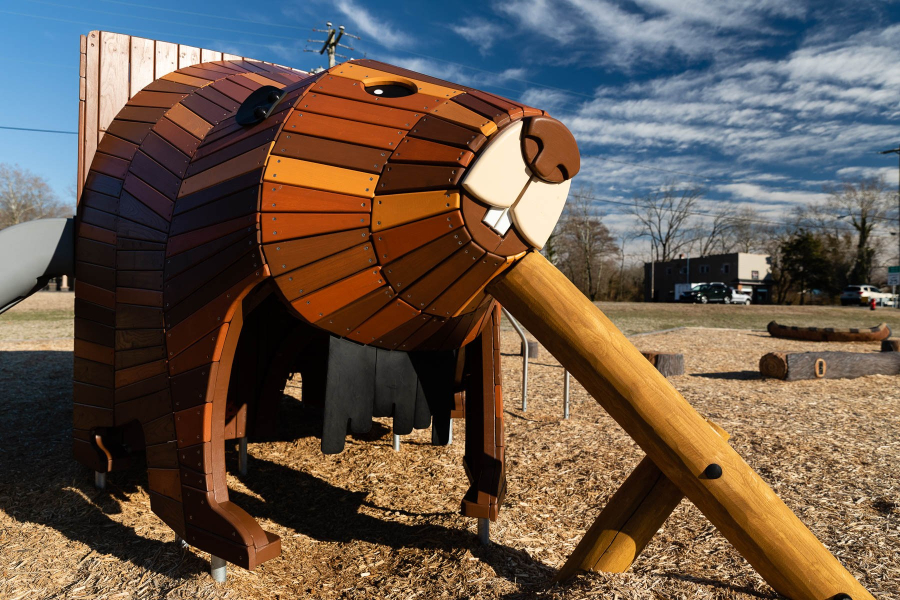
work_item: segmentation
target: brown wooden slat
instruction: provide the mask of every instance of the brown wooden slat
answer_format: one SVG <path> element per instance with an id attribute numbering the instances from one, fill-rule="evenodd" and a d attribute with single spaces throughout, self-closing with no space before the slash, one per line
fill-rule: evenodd
<path id="1" fill-rule="evenodd" d="M 464 229 L 459 229 L 406 254 L 401 258 L 386 265 L 383 270 L 385 276 L 395 290 L 403 291 L 421 277 L 470 242 L 471 238 Z"/>
<path id="2" fill-rule="evenodd" d="M 365 146 L 369 146 L 386 150 L 394 150 L 406 134 L 406 130 L 363 123 L 295 110 L 286 121 L 284 131 L 293 132 Z"/>
<path id="3" fill-rule="evenodd" d="M 388 127 L 409 130 L 425 112 L 414 112 L 391 107 L 320 94 L 311 93 L 306 95 L 297 106 L 297 110 Z"/>
<path id="4" fill-rule="evenodd" d="M 188 96 L 184 94 L 146 91 L 142 91 L 132 97 L 128 104 L 131 106 L 154 107 L 169 109 Z"/>
<path id="5" fill-rule="evenodd" d="M 115 384 L 117 388 L 121 387 L 149 379 L 154 376 L 165 372 L 166 368 L 166 360 L 158 361 L 124 369 L 119 370 L 115 372 Z"/>
<path id="6" fill-rule="evenodd" d="M 115 390 L 115 399 L 117 405 L 132 400 L 149 396 L 165 390 L 169 384 L 169 376 L 164 373 L 129 385 L 120 387 Z"/>
<path id="7" fill-rule="evenodd" d="M 230 115 L 230 113 L 220 106 L 211 101 L 206 99 L 195 93 L 187 97 L 182 101 L 182 105 L 189 109 L 203 119 L 213 125 L 217 124 Z"/>
<path id="8" fill-rule="evenodd" d="M 385 282 L 378 266 L 364 270 L 323 288 L 311 294 L 307 294 L 291 304 L 297 311 L 310 322 L 314 322 L 377 289 L 384 286 Z"/>
<path id="9" fill-rule="evenodd" d="M 115 289 L 115 270 L 113 269 L 87 263 L 76 261 L 76 280 L 81 280 L 96 286 L 112 291 Z"/>
<path id="10" fill-rule="evenodd" d="M 170 306 L 174 306 L 198 289 L 246 256 L 256 259 L 255 263 L 262 264 L 260 254 L 257 249 L 240 241 L 176 276 L 166 280 L 164 302 Z"/>
<path id="11" fill-rule="evenodd" d="M 411 320 L 419 315 L 419 311 L 400 299 L 396 297 L 377 313 L 349 333 L 347 337 L 355 341 L 366 344 L 376 341 L 377 338 Z"/>
<path id="12" fill-rule="evenodd" d="M 177 469 L 161 469 L 153 468 L 148 470 L 148 477 L 150 489 L 155 493 L 161 494 L 180 502 L 182 497 L 181 490 L 180 471 Z"/>
<path id="13" fill-rule="evenodd" d="M 97 322 L 111 327 L 115 325 L 115 310 L 106 306 L 102 306 L 88 301 L 79 297 L 76 291 L 75 306 L 80 319 L 85 319 Z"/>
<path id="14" fill-rule="evenodd" d="M 276 278 L 276 283 L 288 300 L 292 301 L 304 295 L 315 291 L 369 267 L 377 265 L 371 243 L 364 243 L 289 272 Z"/>
<path id="15" fill-rule="evenodd" d="M 118 209 L 119 197 L 118 197 L 121 192 L 121 181 L 114 190 L 116 194 L 110 195 L 85 188 L 81 197 L 80 208 L 91 207 L 109 213 L 116 214 Z M 108 190 L 113 192 L 113 189 Z"/>
<path id="16" fill-rule="evenodd" d="M 186 75 L 204 80 L 207 85 L 211 82 L 228 75 L 227 74 L 218 69 L 207 69 L 199 65 L 193 65 L 179 68 L 178 72 Z"/>
<path id="17" fill-rule="evenodd" d="M 258 205 L 258 188 L 252 187 L 223 197 L 216 201 L 205 204 L 193 210 L 177 215 L 173 220 L 169 231 L 170 235 L 179 235 L 189 231 L 247 215 L 256 212 Z"/>
<path id="18" fill-rule="evenodd" d="M 197 86 L 171 81 L 161 77 L 145 87 L 144 91 L 177 93 L 186 95 L 194 92 L 197 88 Z"/>
<path id="19" fill-rule="evenodd" d="M 228 322 L 220 325 L 213 331 L 208 333 L 180 352 L 168 357 L 168 372 L 171 377 L 218 360 L 229 326 Z M 176 430 L 180 429 L 180 423 L 176 422 Z M 168 352 L 172 352 L 171 346 L 167 346 Z"/>
<path id="20" fill-rule="evenodd" d="M 474 243 L 469 242 L 450 257 L 404 290 L 400 295 L 404 300 L 419 310 L 423 310 L 433 302 L 440 294 L 478 261 L 484 255 L 484 251 Z"/>
<path id="21" fill-rule="evenodd" d="M 114 245 L 102 243 L 87 239 L 81 239 L 76 246 L 75 256 L 76 260 L 106 267 L 115 267 L 116 263 L 116 249 Z"/>
<path id="22" fill-rule="evenodd" d="M 432 340 L 435 336 L 440 336 L 440 332 L 445 328 L 448 321 L 437 317 L 432 317 L 430 321 L 420 328 L 408 338 L 401 343 L 397 348 L 404 351 L 411 351 L 416 349 L 425 344 L 430 344 Z"/>
<path id="23" fill-rule="evenodd" d="M 293 132 L 283 132 L 278 138 L 273 149 L 273 154 L 357 170 L 372 173 L 381 173 L 390 155 L 390 151 L 332 140 L 304 135 Z"/>
<path id="24" fill-rule="evenodd" d="M 181 103 L 172 108 L 166 115 L 168 119 L 198 139 L 203 139 L 206 134 L 212 129 L 213 124 L 188 108 L 185 104 Z"/>
<path id="25" fill-rule="evenodd" d="M 122 218 L 119 218 L 117 222 L 117 236 L 163 243 L 166 241 L 167 237 L 166 233 L 139 223 Z M 142 205 L 134 199 L 135 205 Z"/>
<path id="26" fill-rule="evenodd" d="M 80 318 L 76 318 L 74 324 L 74 335 L 76 339 L 80 339 L 102 345 L 110 346 L 114 344 L 115 334 L 115 328 L 110 326 L 106 326 L 99 323 Z"/>
<path id="27" fill-rule="evenodd" d="M 79 339 L 74 339 L 74 355 L 88 360 L 110 365 L 114 365 L 114 348 L 110 346 L 106 346 Z"/>
<path id="28" fill-rule="evenodd" d="M 114 120 L 107 129 L 107 133 L 135 144 L 140 144 L 144 138 L 154 126 L 153 124 L 120 120 Z"/>
<path id="29" fill-rule="evenodd" d="M 124 287 L 137 288 L 156 291 L 161 291 L 163 288 L 163 275 L 161 271 L 133 271 L 119 270 L 116 274 L 116 283 L 117 287 Z"/>
<path id="30" fill-rule="evenodd" d="M 381 231 L 373 235 L 379 262 L 383 264 L 387 264 L 399 258 L 405 254 L 461 227 L 463 223 L 459 210 L 448 214 L 443 214 L 413 223 L 390 229 Z"/>
<path id="31" fill-rule="evenodd" d="M 130 170 L 130 174 L 138 177 L 150 186 L 161 193 L 172 201 L 176 198 L 181 182 L 181 178 L 175 175 L 143 152 L 139 151 L 135 155 L 131 163 Z M 142 197 L 132 190 L 128 190 L 133 194 L 140 198 Z M 173 147 L 173 153 L 177 151 Z"/>
<path id="32" fill-rule="evenodd" d="M 142 348 L 132 350 L 116 351 L 115 356 L 115 369 L 122 369 L 131 367 L 160 360 L 165 359 L 165 348 L 162 346 L 154 346 L 150 347 Z M 136 331 L 134 330 L 122 330 L 125 331 Z"/>
<path id="33" fill-rule="evenodd" d="M 230 79 L 223 79 L 213 84 L 213 88 L 237 102 L 242 103 L 252 92 L 245 87 L 239 85 Z"/>
<path id="34" fill-rule="evenodd" d="M 196 151 L 200 143 L 198 139 L 188 132 L 167 118 L 162 118 L 154 127 L 153 131 L 182 152 L 190 156 Z"/>
<path id="35" fill-rule="evenodd" d="M 125 190 L 122 194 L 119 203 L 119 216 L 162 231 L 168 230 L 168 223 L 172 213 L 173 202 L 157 190 L 133 174 L 129 174 L 125 181 Z"/>
<path id="36" fill-rule="evenodd" d="M 198 192 L 180 197 L 177 201 L 174 210 L 174 215 L 181 214 L 245 189 L 258 186 L 262 176 L 262 169 L 252 171 L 204 189 Z"/>
<path id="37" fill-rule="evenodd" d="M 120 120 L 141 122 L 148 123 L 156 123 L 166 112 L 166 108 L 154 108 L 125 105 L 118 114 L 116 119 Z"/>
<path id="38" fill-rule="evenodd" d="M 414 163 L 448 165 L 454 165 L 465 167 L 469 165 L 474 157 L 474 152 L 418 138 L 406 137 L 399 145 L 397 150 L 390 157 L 391 163 Z"/>
<path id="39" fill-rule="evenodd" d="M 371 210 L 371 201 L 367 198 L 345 195 L 331 192 L 269 182 L 262 184 L 261 212 L 328 212 L 332 213 L 347 212 L 362 212 Z"/>
<path id="40" fill-rule="evenodd" d="M 171 413 L 159 418 L 143 424 L 144 440 L 147 445 L 158 444 L 173 441 L 175 437 L 174 419 Z M 171 408 L 171 399 L 169 405 Z"/>
<path id="41" fill-rule="evenodd" d="M 88 208 L 83 208 L 81 212 L 77 225 L 77 236 L 112 244 L 116 243 L 116 235 L 115 231 L 117 220 L 116 216 L 109 213 Z"/>
<path id="42" fill-rule="evenodd" d="M 75 356 L 74 361 L 73 380 L 103 387 L 113 387 L 114 383 L 114 370 L 112 365 L 100 363 Z"/>
<path id="43" fill-rule="evenodd" d="M 123 330 L 115 332 L 115 346 L 118 351 L 126 351 L 161 346 L 165 343 L 164 331 L 161 329 L 133 329 L 129 330 Z"/>
<path id="44" fill-rule="evenodd" d="M 172 256 L 242 229 L 247 232 L 255 231 L 258 215 L 252 215 L 248 217 L 242 217 L 180 235 L 170 237 L 167 249 L 167 256 Z"/>
<path id="45" fill-rule="evenodd" d="M 136 251 L 165 251 L 165 244 L 156 242 L 124 237 L 118 237 L 117 250 Z"/>
<path id="46" fill-rule="evenodd" d="M 191 163 L 187 171 L 187 176 L 193 176 L 205 170 L 216 166 L 226 161 L 253 150 L 274 140 L 277 132 L 277 127 L 271 127 L 271 128 L 261 131 L 255 135 L 242 139 L 231 144 L 212 154 L 206 155 L 201 158 L 195 158 Z"/>
<path id="47" fill-rule="evenodd" d="M 491 94 L 477 90 L 467 90 L 468 95 L 476 99 L 497 107 L 507 112 L 513 120 L 520 119 L 524 116 L 524 109 L 520 106 L 512 102 Z"/>
<path id="48" fill-rule="evenodd" d="M 157 134 L 151 132 L 147 137 L 141 147 L 141 151 L 145 153 L 175 175 L 179 177 L 184 177 L 190 158 L 170 144 Z"/>
<path id="49" fill-rule="evenodd" d="M 312 92 L 330 95 L 364 102 L 377 104 L 415 112 L 423 111 L 428 112 L 443 103 L 445 99 L 423 94 L 419 94 L 398 98 L 386 98 L 369 94 L 359 82 L 346 78 L 333 75 L 324 75 L 311 88 Z"/>
<path id="50" fill-rule="evenodd" d="M 105 408 L 113 408 L 114 404 L 114 394 L 112 388 L 97 386 L 81 382 L 73 382 L 73 399 L 75 403 L 95 406 L 99 406 Z"/>
<path id="51" fill-rule="evenodd" d="M 129 162 L 120 158 L 99 152 L 95 153 L 91 166 L 91 169 L 95 172 L 107 175 L 120 179 L 124 179 L 129 167 Z"/>
<path id="52" fill-rule="evenodd" d="M 162 270 L 165 259 L 165 251 L 128 251 L 118 250 L 116 260 L 116 268 L 126 270 Z"/>
<path id="53" fill-rule="evenodd" d="M 114 309 L 116 301 L 114 292 L 97 286 L 94 286 L 80 279 L 75 282 L 76 288 L 76 298 L 110 309 Z M 100 320 L 95 318 L 91 320 Z M 113 323 L 104 323 L 112 325 Z"/>
<path id="54" fill-rule="evenodd" d="M 265 165 L 271 146 L 271 142 L 230 160 L 223 162 L 216 166 L 184 180 L 178 196 L 184 196 L 201 190 L 221 182 L 256 169 Z"/>
<path id="55" fill-rule="evenodd" d="M 122 184 L 122 180 L 95 172 L 96 171 L 90 171 L 83 188 L 90 190 L 109 196 L 116 197 L 121 193 Z"/>
<path id="56" fill-rule="evenodd" d="M 458 147 L 476 152 L 483 146 L 487 139 L 484 135 L 432 116 L 427 116 L 420 119 L 414 128 L 409 132 L 409 136 Z"/>
<path id="57" fill-rule="evenodd" d="M 454 97 L 452 101 L 465 107 L 494 121 L 500 128 L 511 122 L 510 113 L 486 102 L 470 94 L 466 93 Z"/>
<path id="58" fill-rule="evenodd" d="M 255 232 L 250 233 L 240 230 L 229 234 L 175 255 L 167 257 L 165 268 L 165 278 L 168 279 L 177 275 L 186 269 L 205 260 L 224 249 L 243 239 L 249 248 L 258 242 Z"/>
<path id="59" fill-rule="evenodd" d="M 436 85 L 453 89 L 458 89 L 467 90 L 470 88 L 454 83 L 390 64 L 370 59 L 357 59 L 352 61 L 352 64 L 373 69 L 381 72 L 393 74 L 412 79 L 417 81 L 430 83 Z"/>
<path id="60" fill-rule="evenodd" d="M 361 228 L 342 232 L 274 243 L 263 246 L 268 265 L 274 275 L 279 275 L 295 268 L 303 266 L 347 249 L 360 243 L 368 238 L 369 232 L 367 228 Z"/>
<path id="61" fill-rule="evenodd" d="M 179 83 L 191 87 L 193 91 L 209 84 L 209 80 L 208 79 L 192 76 L 185 73 L 176 71 L 167 74 L 162 77 L 163 80 Z"/>
<path id="62" fill-rule="evenodd" d="M 264 243 L 268 243 L 296 238 L 300 238 L 369 226 L 370 222 L 370 213 L 265 213 L 261 218 L 261 238 Z"/>
<path id="63" fill-rule="evenodd" d="M 137 145 L 107 133 L 100 142 L 98 146 L 98 152 L 103 152 L 118 157 L 127 161 L 131 160 L 138 147 Z"/>
<path id="64" fill-rule="evenodd" d="M 116 325 L 117 329 L 137 329 L 159 327 L 163 327 L 163 312 L 160 308 L 125 304 L 117 305 L 116 316 Z"/>
<path id="65" fill-rule="evenodd" d="M 348 334 L 356 327 L 371 317 L 396 297 L 395 293 L 389 287 L 385 286 L 368 294 L 346 306 L 318 320 L 316 325 L 343 337 Z"/>
<path id="66" fill-rule="evenodd" d="M 422 313 L 386 333 L 379 336 L 377 342 L 380 347 L 391 349 L 395 349 L 404 341 L 410 337 L 421 328 L 426 326 L 428 322 L 432 320 L 432 316 Z"/>
<path id="67" fill-rule="evenodd" d="M 486 284 L 510 265 L 505 258 L 491 253 L 486 253 L 470 267 L 464 274 L 445 290 L 439 296 L 424 312 L 444 317 L 456 316 L 474 296 L 482 290 Z"/>
<path id="68" fill-rule="evenodd" d="M 412 164 L 389 164 L 385 169 L 378 182 L 378 195 L 385 194 L 419 191 L 448 189 L 456 186 L 466 169 L 458 167 Z"/>
<path id="69" fill-rule="evenodd" d="M 236 112 L 240 106 L 241 102 L 236 101 L 216 89 L 218 88 L 214 85 L 200 89 L 195 94 L 215 104 L 223 109 L 228 114 L 232 114 Z"/>

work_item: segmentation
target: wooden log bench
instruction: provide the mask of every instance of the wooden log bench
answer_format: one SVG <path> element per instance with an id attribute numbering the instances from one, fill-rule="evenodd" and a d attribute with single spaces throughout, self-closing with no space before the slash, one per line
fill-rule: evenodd
<path id="1" fill-rule="evenodd" d="M 760 359 L 759 367 L 761 376 L 789 381 L 812 379 L 828 379 L 855 378 L 870 375 L 900 375 L 900 353 L 894 352 L 865 353 L 845 352 L 824 352 L 790 353 L 773 352 L 765 355 Z"/>

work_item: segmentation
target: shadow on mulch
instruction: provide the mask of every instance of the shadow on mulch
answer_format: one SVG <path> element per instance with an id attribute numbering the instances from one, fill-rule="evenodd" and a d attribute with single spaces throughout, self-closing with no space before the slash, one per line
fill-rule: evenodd
<path id="1" fill-rule="evenodd" d="M 746 370 L 742 371 L 721 372 L 703 373 L 692 373 L 691 376 L 702 377 L 712 379 L 743 380 L 759 380 L 763 378 L 758 371 Z"/>
<path id="2" fill-rule="evenodd" d="M 659 574 L 663 577 L 729 591 L 741 593 L 760 598 L 769 599 L 778 599 L 783 597 L 773 591 L 761 591 L 745 586 L 739 586 L 726 583 L 718 580 L 687 575 L 683 573 L 664 572 Z"/>
<path id="3" fill-rule="evenodd" d="M 207 562 L 192 552 L 182 550 L 178 544 L 140 536 L 132 528 L 111 518 L 129 501 L 128 495 L 147 487 L 144 460 L 137 455 L 131 468 L 110 475 L 106 490 L 97 490 L 92 484 L 90 472 L 71 457 L 71 431 L 72 411 L 70 387 L 59 383 L 71 376 L 72 352 L 47 351 L 43 352 L 0 352 L 0 371 L 21 371 L 38 365 L 48 373 L 47 389 L 31 388 L 8 395 L 0 406 L 0 510 L 17 520 L 49 527 L 101 554 L 108 554 L 154 572 L 177 578 L 186 578 L 208 570 Z M 316 540 L 339 542 L 366 541 L 397 549 L 406 547 L 450 551 L 464 548 L 493 568 L 498 575 L 514 582 L 522 564 L 534 565 L 535 561 L 525 552 L 497 544 L 482 546 L 471 532 L 434 525 L 412 525 L 382 520 L 359 512 L 362 507 L 393 512 L 366 501 L 366 493 L 350 491 L 303 472 L 265 460 L 251 459 L 249 474 L 240 480 L 265 500 L 231 490 L 230 498 L 256 518 L 268 518 Z M 301 402 L 286 400 L 277 436 L 286 440 L 318 435 L 321 425 L 315 410 L 304 410 Z M 358 437 L 372 440 L 390 434 L 390 429 L 376 422 L 373 431 Z M 555 570 L 539 565 L 547 580 L 539 585 L 545 586 Z M 456 514 L 403 512 L 414 517 Z M 235 452 L 228 452 L 229 467 L 236 462 Z"/>

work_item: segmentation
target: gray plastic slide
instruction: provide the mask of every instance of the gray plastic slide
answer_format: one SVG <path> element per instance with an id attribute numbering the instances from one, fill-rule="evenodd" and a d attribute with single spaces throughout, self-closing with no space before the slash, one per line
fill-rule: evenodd
<path id="1" fill-rule="evenodd" d="M 4 312 L 45 286 L 51 278 L 64 275 L 74 276 L 74 218 L 53 218 L 32 221 L 19 224 L 0 230 L 0 313 Z"/>

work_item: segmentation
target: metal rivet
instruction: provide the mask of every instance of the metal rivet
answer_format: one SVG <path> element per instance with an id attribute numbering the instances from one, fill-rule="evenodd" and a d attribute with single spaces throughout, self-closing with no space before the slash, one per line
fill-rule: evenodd
<path id="1" fill-rule="evenodd" d="M 716 463 L 712 463 L 705 468 L 703 473 L 706 478 L 711 479 L 717 479 L 721 477 L 723 473 L 722 467 Z"/>

